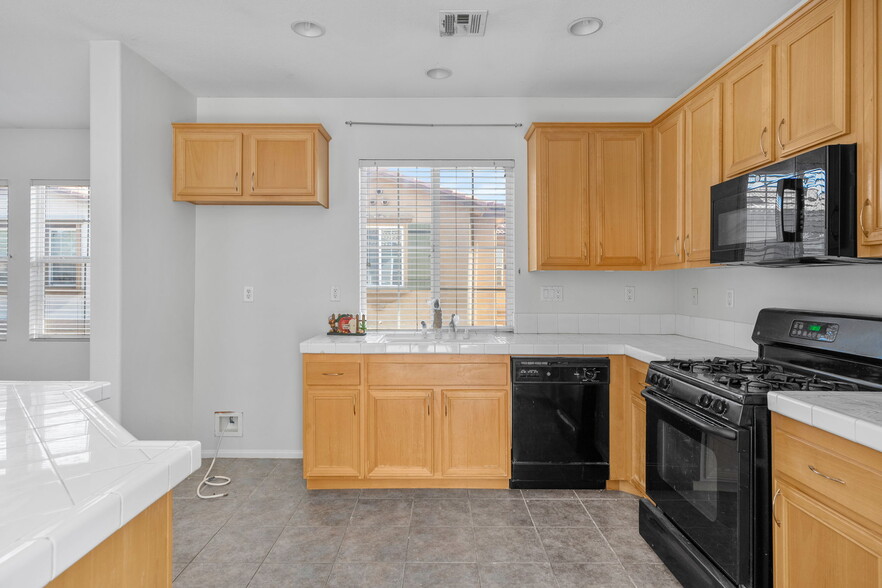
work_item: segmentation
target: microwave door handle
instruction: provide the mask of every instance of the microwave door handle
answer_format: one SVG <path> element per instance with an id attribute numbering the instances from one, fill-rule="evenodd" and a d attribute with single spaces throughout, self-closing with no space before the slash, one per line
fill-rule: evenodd
<path id="1" fill-rule="evenodd" d="M 648 390 L 644 390 L 641 394 L 649 403 L 653 404 L 662 409 L 675 414 L 680 419 L 685 421 L 706 433 L 729 440 L 737 440 L 737 433 L 733 430 L 715 425 L 700 418 L 687 413 L 679 407 L 658 398 Z"/>
<path id="2" fill-rule="evenodd" d="M 795 236 L 794 241 L 801 242 L 802 240 L 804 229 L 804 209 L 805 191 L 804 182 L 802 177 L 794 178 L 794 188 L 796 192 L 796 198 L 795 219 L 794 223 L 795 231 Z"/>
<path id="3" fill-rule="evenodd" d="M 778 206 L 776 222 L 776 230 L 778 242 L 786 243 L 796 241 L 797 231 L 785 231 L 785 214 L 786 210 L 785 203 L 785 194 L 788 190 L 797 192 L 797 205 L 794 213 L 798 215 L 798 203 L 799 199 L 798 187 L 798 181 L 794 178 L 784 178 L 777 181 L 776 195 Z M 794 220 L 798 222 L 798 216 Z"/>

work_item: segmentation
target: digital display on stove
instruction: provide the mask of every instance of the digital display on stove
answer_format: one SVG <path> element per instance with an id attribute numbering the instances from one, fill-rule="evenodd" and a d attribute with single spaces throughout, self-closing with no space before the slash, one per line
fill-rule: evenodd
<path id="1" fill-rule="evenodd" d="M 831 342 L 835 341 L 839 329 L 839 325 L 834 323 L 822 323 L 802 321 L 797 320 L 792 322 L 790 333 L 790 337 L 825 342 Z"/>

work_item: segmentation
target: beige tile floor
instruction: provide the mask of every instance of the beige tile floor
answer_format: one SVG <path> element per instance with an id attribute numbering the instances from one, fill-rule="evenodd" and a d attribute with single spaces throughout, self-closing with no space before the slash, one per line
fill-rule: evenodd
<path id="1" fill-rule="evenodd" d="M 306 491 L 300 460 L 220 459 L 212 473 L 230 476 L 234 481 L 224 489 L 230 496 L 206 501 L 195 498 L 195 490 L 209 461 L 175 489 L 174 538 L 174 587 L 210 587 L 427 586 L 672 587 L 680 586 L 641 538 L 637 529 L 637 500 L 626 494 L 602 491 L 545 490 L 388 490 Z"/>

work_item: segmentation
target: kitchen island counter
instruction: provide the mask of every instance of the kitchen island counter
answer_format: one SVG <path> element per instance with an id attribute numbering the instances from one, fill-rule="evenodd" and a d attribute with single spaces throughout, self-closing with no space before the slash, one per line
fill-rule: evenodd
<path id="1" fill-rule="evenodd" d="M 0 449 L 3 453 L 0 485 L 0 585 L 21 587 L 44 586 L 166 494 L 201 465 L 201 445 L 195 441 L 141 441 L 136 439 L 97 405 L 110 396 L 109 384 L 98 382 L 28 382 L 0 381 Z"/>

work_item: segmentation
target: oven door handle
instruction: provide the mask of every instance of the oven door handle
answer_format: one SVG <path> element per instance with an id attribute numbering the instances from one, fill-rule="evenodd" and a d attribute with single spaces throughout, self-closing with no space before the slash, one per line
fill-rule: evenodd
<path id="1" fill-rule="evenodd" d="M 644 398 L 649 402 L 663 409 L 673 413 L 679 418 L 698 428 L 707 433 L 730 440 L 737 440 L 737 435 L 736 431 L 715 425 L 697 416 L 693 416 L 678 406 L 660 399 L 648 389 L 641 393 Z"/>

